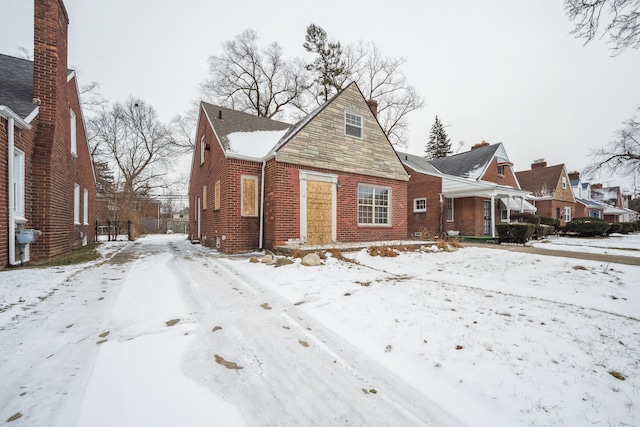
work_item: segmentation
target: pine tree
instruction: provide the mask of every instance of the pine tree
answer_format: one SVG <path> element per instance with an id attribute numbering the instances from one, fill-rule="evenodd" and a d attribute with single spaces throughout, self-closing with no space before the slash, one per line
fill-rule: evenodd
<path id="1" fill-rule="evenodd" d="M 307 51 L 318 55 L 312 64 L 306 66 L 307 70 L 315 73 L 315 83 L 318 87 L 317 92 L 319 103 L 326 102 L 329 98 L 342 89 L 342 83 L 345 79 L 346 67 L 341 44 L 338 42 L 328 40 L 326 32 L 320 27 L 314 24 L 310 24 L 307 28 L 306 40 L 303 46 Z"/>
<path id="2" fill-rule="evenodd" d="M 452 153 L 450 139 L 447 135 L 442 124 L 436 115 L 435 121 L 431 128 L 428 142 L 425 147 L 426 157 L 432 159 L 445 157 Z"/>

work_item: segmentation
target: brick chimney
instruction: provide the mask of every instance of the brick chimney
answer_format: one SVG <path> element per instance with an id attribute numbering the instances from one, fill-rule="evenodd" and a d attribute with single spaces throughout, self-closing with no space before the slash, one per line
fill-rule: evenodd
<path id="1" fill-rule="evenodd" d="M 572 171 L 568 173 L 568 176 L 570 181 L 579 180 L 580 176 L 580 173 L 577 171 Z"/>
<path id="2" fill-rule="evenodd" d="M 34 42 L 33 93 L 34 103 L 40 105 L 38 116 L 40 123 L 54 124 L 56 120 L 57 105 L 63 98 L 64 94 L 62 90 L 67 84 L 67 39 L 69 19 L 62 0 L 34 0 Z"/>
<path id="3" fill-rule="evenodd" d="M 592 191 L 594 189 L 599 189 L 603 188 L 603 187 L 601 183 L 595 183 L 597 184 L 592 184 L 591 187 Z"/>
<path id="4" fill-rule="evenodd" d="M 548 167 L 547 166 L 547 161 L 546 163 L 545 159 L 537 159 L 539 160 L 534 160 L 534 161 L 531 165 L 531 169 L 544 168 Z"/>
<path id="5" fill-rule="evenodd" d="M 378 102 L 372 99 L 370 99 L 366 101 L 366 102 L 374 116 L 375 117 L 377 118 L 378 110 Z"/>
<path id="6" fill-rule="evenodd" d="M 491 145 L 489 143 L 483 140 L 482 142 L 476 144 L 471 147 L 471 150 L 473 150 L 484 147 Z"/>

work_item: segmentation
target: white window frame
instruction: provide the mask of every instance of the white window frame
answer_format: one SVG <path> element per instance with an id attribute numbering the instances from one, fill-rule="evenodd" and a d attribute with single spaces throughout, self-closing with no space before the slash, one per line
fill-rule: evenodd
<path id="1" fill-rule="evenodd" d="M 88 189 L 84 188 L 83 201 L 83 223 L 84 225 L 88 225 Z"/>
<path id="2" fill-rule="evenodd" d="M 79 225 L 80 223 L 80 187 L 78 184 L 74 183 L 74 200 L 73 215 L 74 225 Z"/>
<path id="3" fill-rule="evenodd" d="M 345 120 L 345 125 L 344 129 L 345 135 L 357 138 L 362 139 L 363 135 L 363 131 L 364 125 L 363 127 L 364 120 L 362 116 L 352 112 L 346 111 L 344 116 Z M 354 135 L 349 133 L 348 129 L 359 129 L 359 135 Z"/>
<path id="4" fill-rule="evenodd" d="M 445 208 L 446 221 L 449 222 L 454 222 L 454 199 L 452 198 L 445 198 L 446 205 Z"/>
<path id="5" fill-rule="evenodd" d="M 500 211 L 501 213 L 501 222 L 509 222 L 508 213 L 509 212 L 505 209 L 504 209 Z"/>
<path id="6" fill-rule="evenodd" d="M 362 183 L 358 183 L 357 209 L 356 214 L 357 216 L 358 226 L 377 227 L 392 227 L 392 189 L 391 187 Z M 368 188 L 372 189 L 372 205 L 365 205 L 360 203 L 360 190 L 364 188 Z M 372 208 L 371 215 L 372 222 L 361 222 L 360 218 L 360 208 L 369 206 Z M 376 192 L 381 192 L 383 191 L 387 191 L 387 205 L 376 205 Z M 377 218 L 376 209 L 387 208 L 386 222 L 376 222 Z"/>
<path id="7" fill-rule="evenodd" d="M 259 189 L 258 184 L 258 177 L 250 175 L 241 175 L 241 210 L 240 212 L 242 217 L 256 217 L 259 215 L 258 196 Z M 255 187 L 254 201 L 255 213 L 250 215 L 245 215 L 244 212 L 245 191 L 244 186 L 245 180 L 251 180 L 255 182 Z"/>
<path id="8" fill-rule="evenodd" d="M 13 205 L 14 221 L 22 223 L 26 222 L 25 209 L 25 153 L 17 148 L 14 148 L 13 169 Z"/>
<path id="9" fill-rule="evenodd" d="M 427 212 L 427 201 L 426 197 L 421 197 L 423 198 L 414 198 L 413 201 L 413 212 L 416 213 L 423 213 Z M 423 207 L 419 207 L 420 202 L 424 202 Z"/>
<path id="10" fill-rule="evenodd" d="M 77 123 L 76 116 L 73 110 L 70 108 L 70 147 L 72 155 L 77 156 Z"/>
<path id="11" fill-rule="evenodd" d="M 204 162 L 205 156 L 205 135 L 203 135 L 201 136 L 200 145 L 200 162 L 201 166 Z"/>
<path id="12" fill-rule="evenodd" d="M 571 207 L 564 207 L 564 218 L 565 222 L 570 222 L 571 220 Z"/>
<path id="13" fill-rule="evenodd" d="M 561 177 L 562 181 L 562 188 L 565 189 L 567 188 L 567 178 L 563 176 Z"/>

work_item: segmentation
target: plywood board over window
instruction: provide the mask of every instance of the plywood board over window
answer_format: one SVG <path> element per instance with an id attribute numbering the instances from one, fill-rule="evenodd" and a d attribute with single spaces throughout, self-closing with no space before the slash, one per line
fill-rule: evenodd
<path id="1" fill-rule="evenodd" d="M 333 221 L 332 214 L 333 210 L 332 199 L 332 191 L 333 184 L 330 182 L 322 182 L 308 181 L 307 186 L 307 244 L 327 244 L 332 242 L 332 227 Z"/>
<path id="2" fill-rule="evenodd" d="M 214 209 L 219 211 L 220 207 L 220 194 L 221 196 L 220 187 L 220 182 L 219 180 L 215 182 L 214 193 L 214 199 L 215 197 L 214 204 Z"/>
<path id="3" fill-rule="evenodd" d="M 242 176 L 241 178 L 241 185 L 242 201 L 241 212 L 242 216 L 258 216 L 258 176 Z"/>

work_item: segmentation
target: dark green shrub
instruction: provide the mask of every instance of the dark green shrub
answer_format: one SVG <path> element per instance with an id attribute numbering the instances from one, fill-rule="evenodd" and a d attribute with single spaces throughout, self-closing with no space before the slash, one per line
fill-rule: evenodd
<path id="1" fill-rule="evenodd" d="M 575 218 L 566 225 L 566 230 L 571 233 L 575 233 L 579 236 L 584 237 L 602 236 L 609 232 L 610 228 L 610 224 L 603 220 L 598 218 L 584 217 Z"/>
<path id="2" fill-rule="evenodd" d="M 523 244 L 527 242 L 532 236 L 536 227 L 534 224 L 526 223 L 511 223 L 509 224 L 500 224 L 496 225 L 500 243 L 518 243 Z"/>
<path id="3" fill-rule="evenodd" d="M 522 212 L 510 214 L 510 218 L 512 222 L 533 224 L 537 226 L 541 223 L 540 217 L 530 213 Z"/>
<path id="4" fill-rule="evenodd" d="M 633 222 L 624 222 L 620 223 L 622 226 L 620 233 L 621 232 L 623 234 L 627 234 L 636 230 L 636 224 Z"/>
<path id="5" fill-rule="evenodd" d="M 622 231 L 623 225 L 620 223 L 612 223 L 611 222 L 610 227 L 607 232 L 607 234 L 618 233 Z"/>
<path id="6" fill-rule="evenodd" d="M 555 227 L 550 225 L 541 224 L 535 228 L 534 234 L 533 238 L 539 239 L 543 238 L 549 235 L 554 233 L 555 229 Z"/>
<path id="7" fill-rule="evenodd" d="M 551 217 L 545 216 L 539 216 L 541 226 L 542 225 L 548 225 L 552 226 L 556 228 L 560 227 L 560 220 Z"/>

